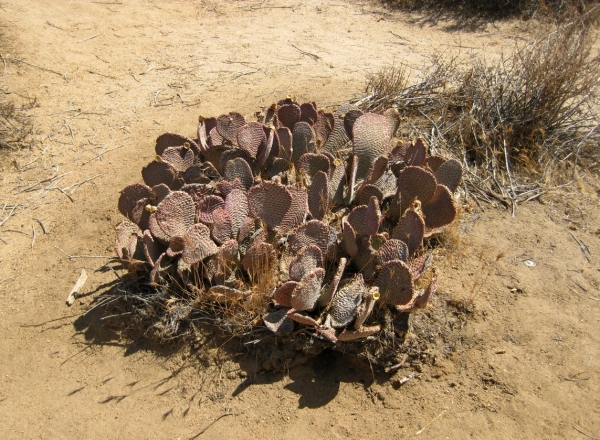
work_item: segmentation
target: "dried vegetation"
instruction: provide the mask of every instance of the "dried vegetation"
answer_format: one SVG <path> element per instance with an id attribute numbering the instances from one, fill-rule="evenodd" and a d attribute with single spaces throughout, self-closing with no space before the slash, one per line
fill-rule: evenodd
<path id="1" fill-rule="evenodd" d="M 466 61 L 442 56 L 434 58 L 418 83 L 410 85 L 406 69 L 402 66 L 390 66 L 369 77 L 366 96 L 357 103 L 362 109 L 373 111 L 390 107 L 396 108 L 405 119 L 399 130 L 405 135 L 425 137 L 435 151 L 447 152 L 460 161 L 465 170 L 465 182 L 471 191 L 487 200 L 496 199 L 514 208 L 516 203 L 538 197 L 546 188 L 572 182 L 577 164 L 597 170 L 600 157 L 598 146 L 600 141 L 596 103 L 600 57 L 592 51 L 594 41 L 593 30 L 582 21 L 578 20 L 561 27 L 548 35 L 515 47 L 515 51 L 494 64 L 475 56 Z"/>
<path id="2" fill-rule="evenodd" d="M 7 88 L 0 87 L 0 151 L 27 147 L 31 146 L 33 130 L 33 121 L 27 112 L 38 105 L 35 98 L 20 98 L 17 104 Z M 4 52 L 7 48 L 8 44 L 3 29 L 4 23 L 0 23 L 0 51 Z M 3 69 L 5 75 L 7 67 L 7 63 L 4 55 L 0 54 Z"/>
<path id="3" fill-rule="evenodd" d="M 429 13 L 450 15 L 455 17 L 466 18 L 479 17 L 486 20 L 493 19 L 503 19 L 515 17 L 526 19 L 536 18 L 544 20 L 563 21 L 584 16 L 598 3 L 593 0 L 382 0 L 388 7 L 414 11 L 424 11 Z M 594 22 L 591 18 L 588 22 Z"/>

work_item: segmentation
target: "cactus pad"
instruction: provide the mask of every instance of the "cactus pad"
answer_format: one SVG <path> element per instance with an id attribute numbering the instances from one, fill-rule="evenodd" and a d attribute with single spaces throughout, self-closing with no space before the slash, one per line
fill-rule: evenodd
<path id="1" fill-rule="evenodd" d="M 289 273 L 290 279 L 294 281 L 300 281 L 307 274 L 313 271 L 317 268 L 323 266 L 323 256 L 320 248 L 314 245 L 309 245 L 300 251 L 300 253 L 290 262 Z"/>
<path id="2" fill-rule="evenodd" d="M 373 165 L 377 157 L 388 153 L 391 148 L 390 143 L 392 135 L 389 125 L 388 119 L 382 115 L 371 113 L 367 113 L 360 116 L 354 123 L 352 129 L 355 154 L 359 157 L 359 161 L 357 174 L 358 178 L 363 178 L 367 175 L 368 171 Z"/>
<path id="3" fill-rule="evenodd" d="M 452 195 L 447 187 L 443 185 L 437 185 L 433 196 L 427 203 L 422 205 L 423 213 L 425 217 L 425 223 L 428 228 L 439 228 L 451 224 L 454 220 L 456 216 L 456 209 Z"/>
<path id="4" fill-rule="evenodd" d="M 162 202 L 158 205 L 156 213 L 156 219 L 161 229 L 170 237 L 177 236 L 183 236 L 188 229 L 194 224 L 195 212 L 195 206 L 192 197 L 187 193 L 180 191 L 174 191 L 164 198 Z"/>
<path id="5" fill-rule="evenodd" d="M 292 308 L 298 311 L 309 311 L 313 310 L 319 297 L 322 284 L 325 274 L 325 270 L 321 268 L 318 268 L 307 274 L 301 279 L 298 285 L 292 294 L 291 301 Z"/>
<path id="6" fill-rule="evenodd" d="M 237 140 L 237 133 L 240 128 L 246 124 L 245 118 L 240 114 L 236 112 L 231 112 L 228 114 L 219 116 L 216 121 L 216 129 L 219 135 L 226 141 L 232 144 L 236 144 Z"/>
<path id="7" fill-rule="evenodd" d="M 153 187 L 157 185 L 164 184 L 171 188 L 176 176 L 176 170 L 166 162 L 156 162 L 152 162 L 142 169 L 142 176 L 144 181 L 148 186 Z"/>
<path id="8" fill-rule="evenodd" d="M 403 305 L 409 303 L 413 296 L 414 290 L 412 276 L 408 266 L 402 260 L 392 260 L 383 264 L 374 285 L 379 288 L 382 303 L 397 305 Z"/>
<path id="9" fill-rule="evenodd" d="M 195 264 L 210 256 L 215 255 L 218 251 L 218 247 L 212 240 L 210 237 L 210 230 L 203 224 L 199 223 L 194 225 L 188 230 L 183 238 L 184 244 L 182 259 L 189 264 Z"/>
<path id="10" fill-rule="evenodd" d="M 262 124 L 255 122 L 251 122 L 239 128 L 237 132 L 237 143 L 240 148 L 247 153 L 249 157 L 255 159 L 262 144 L 266 143 L 266 138 Z"/>
<path id="11" fill-rule="evenodd" d="M 263 221 L 269 229 L 273 230 L 281 227 L 283 220 L 290 209 L 292 205 L 292 196 L 288 190 L 282 185 L 271 182 L 263 182 L 251 188 L 248 194 L 249 209 L 250 215 Z"/>
<path id="12" fill-rule="evenodd" d="M 433 197 L 436 189 L 436 181 L 434 175 L 430 172 L 422 168 L 414 166 L 407 166 L 399 175 L 397 181 L 401 204 L 401 210 L 402 214 L 412 203 L 416 199 L 422 203 L 425 203 Z"/>
<path id="13" fill-rule="evenodd" d="M 457 188 L 462 178 L 462 167 L 458 161 L 452 159 L 446 161 L 439 166 L 435 171 L 435 177 L 438 184 L 445 185 L 449 190 L 452 194 Z"/>
<path id="14" fill-rule="evenodd" d="M 360 274 L 359 274 L 349 283 L 340 289 L 332 298 L 330 307 L 331 325 L 335 328 L 342 328 L 346 326 L 355 318 L 358 307 L 361 304 L 363 295 L 368 291 Z"/>
<path id="15" fill-rule="evenodd" d="M 232 182 L 236 179 L 240 179 L 239 180 L 245 189 L 249 189 L 254 182 L 254 178 L 250 166 L 246 160 L 240 157 L 228 161 L 225 165 L 224 170 L 223 177 L 227 180 Z"/>

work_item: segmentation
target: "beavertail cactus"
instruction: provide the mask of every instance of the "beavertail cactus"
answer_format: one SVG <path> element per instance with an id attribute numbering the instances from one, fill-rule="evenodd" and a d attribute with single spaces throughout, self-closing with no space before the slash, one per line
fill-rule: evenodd
<path id="1" fill-rule="evenodd" d="M 199 120 L 195 139 L 171 133 L 160 135 L 155 144 L 156 158 L 141 170 L 143 182 L 126 186 L 119 196 L 118 209 L 125 218 L 116 228 L 116 251 L 123 264 L 150 286 L 169 286 L 185 290 L 198 308 L 218 315 L 220 322 L 240 315 L 284 338 L 299 329 L 336 344 L 382 335 L 395 315 L 424 307 L 436 291 L 438 278 L 435 272 L 426 288 L 419 291 L 420 279 L 432 264 L 431 254 L 423 251 L 423 240 L 456 220 L 454 193 L 461 183 L 462 167 L 458 161 L 429 154 L 424 140 L 402 141 L 395 138 L 400 114 L 393 108 L 383 114 L 365 113 L 353 105 L 341 106 L 334 114 L 318 108 L 316 102 L 298 103 L 291 96 L 265 108 L 256 121 L 250 121 L 236 111 Z"/>

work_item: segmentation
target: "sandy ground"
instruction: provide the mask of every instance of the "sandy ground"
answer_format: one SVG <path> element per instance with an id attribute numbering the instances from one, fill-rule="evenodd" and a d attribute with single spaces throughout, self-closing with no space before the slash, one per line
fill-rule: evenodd
<path id="1" fill-rule="evenodd" d="M 429 308 L 465 303 L 471 311 L 446 355 L 416 371 L 408 367 L 389 377 L 339 354 L 327 353 L 285 374 L 250 376 L 218 349 L 199 357 L 184 349 L 173 353 L 144 349 L 144 344 L 96 334 L 77 320 L 115 277 L 103 268 L 105 258 L 66 258 L 70 255 L 113 255 L 114 227 L 122 219 L 116 208 L 119 189 L 140 179 L 140 168 L 152 159 L 155 137 L 166 131 L 194 136 L 198 115 L 215 116 L 235 109 L 249 116 L 262 106 L 290 94 L 331 107 L 363 93 L 366 74 L 394 61 L 418 69 L 433 52 L 483 53 L 496 57 L 526 30 L 523 23 L 505 23 L 461 30 L 461 26 L 388 12 L 371 4 L 351 1 L 322 2 L 240 1 L 53 1 L 2 0 L 0 14 L 4 34 L 2 83 L 15 99 L 37 96 L 35 148 L 0 156 L 0 335 L 0 439 L 40 438 L 371 438 L 600 438 L 600 207 L 598 182 L 585 176 L 582 184 L 519 207 L 515 219 L 506 210 L 472 203 L 463 212 L 458 244 L 438 257 L 441 291 Z M 90 276 L 74 306 L 68 309 L 64 300 L 84 267 Z M 576 240 L 586 243 L 590 251 L 589 262 Z"/>

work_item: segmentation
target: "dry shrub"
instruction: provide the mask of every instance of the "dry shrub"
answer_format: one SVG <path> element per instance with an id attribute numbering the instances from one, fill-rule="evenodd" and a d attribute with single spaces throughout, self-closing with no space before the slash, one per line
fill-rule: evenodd
<path id="1" fill-rule="evenodd" d="M 456 17 L 479 17 L 487 19 L 502 19 L 514 17 L 520 17 L 525 19 L 536 18 L 544 20 L 553 20 L 564 21 L 578 17 L 583 16 L 591 10 L 597 2 L 593 0 L 383 0 L 384 4 L 391 8 L 395 8 L 404 10 L 443 13 Z"/>
<path id="2" fill-rule="evenodd" d="M 512 204 L 537 196 L 547 184 L 566 184 L 573 175 L 564 173 L 585 160 L 586 166 L 598 161 L 600 136 L 597 115 L 594 109 L 600 64 L 600 57 L 591 53 L 594 40 L 589 27 L 580 21 L 566 25 L 543 37 L 517 47 L 513 53 L 492 64 L 479 57 L 472 57 L 470 63 L 459 63 L 454 59 L 435 58 L 419 83 L 407 87 L 397 79 L 407 77 L 403 67 L 388 67 L 368 78 L 367 95 L 358 104 L 369 111 L 393 104 L 408 120 L 401 128 L 407 135 L 427 137 L 433 150 L 447 150 L 460 160 L 466 170 L 466 183 L 479 193 Z"/>

